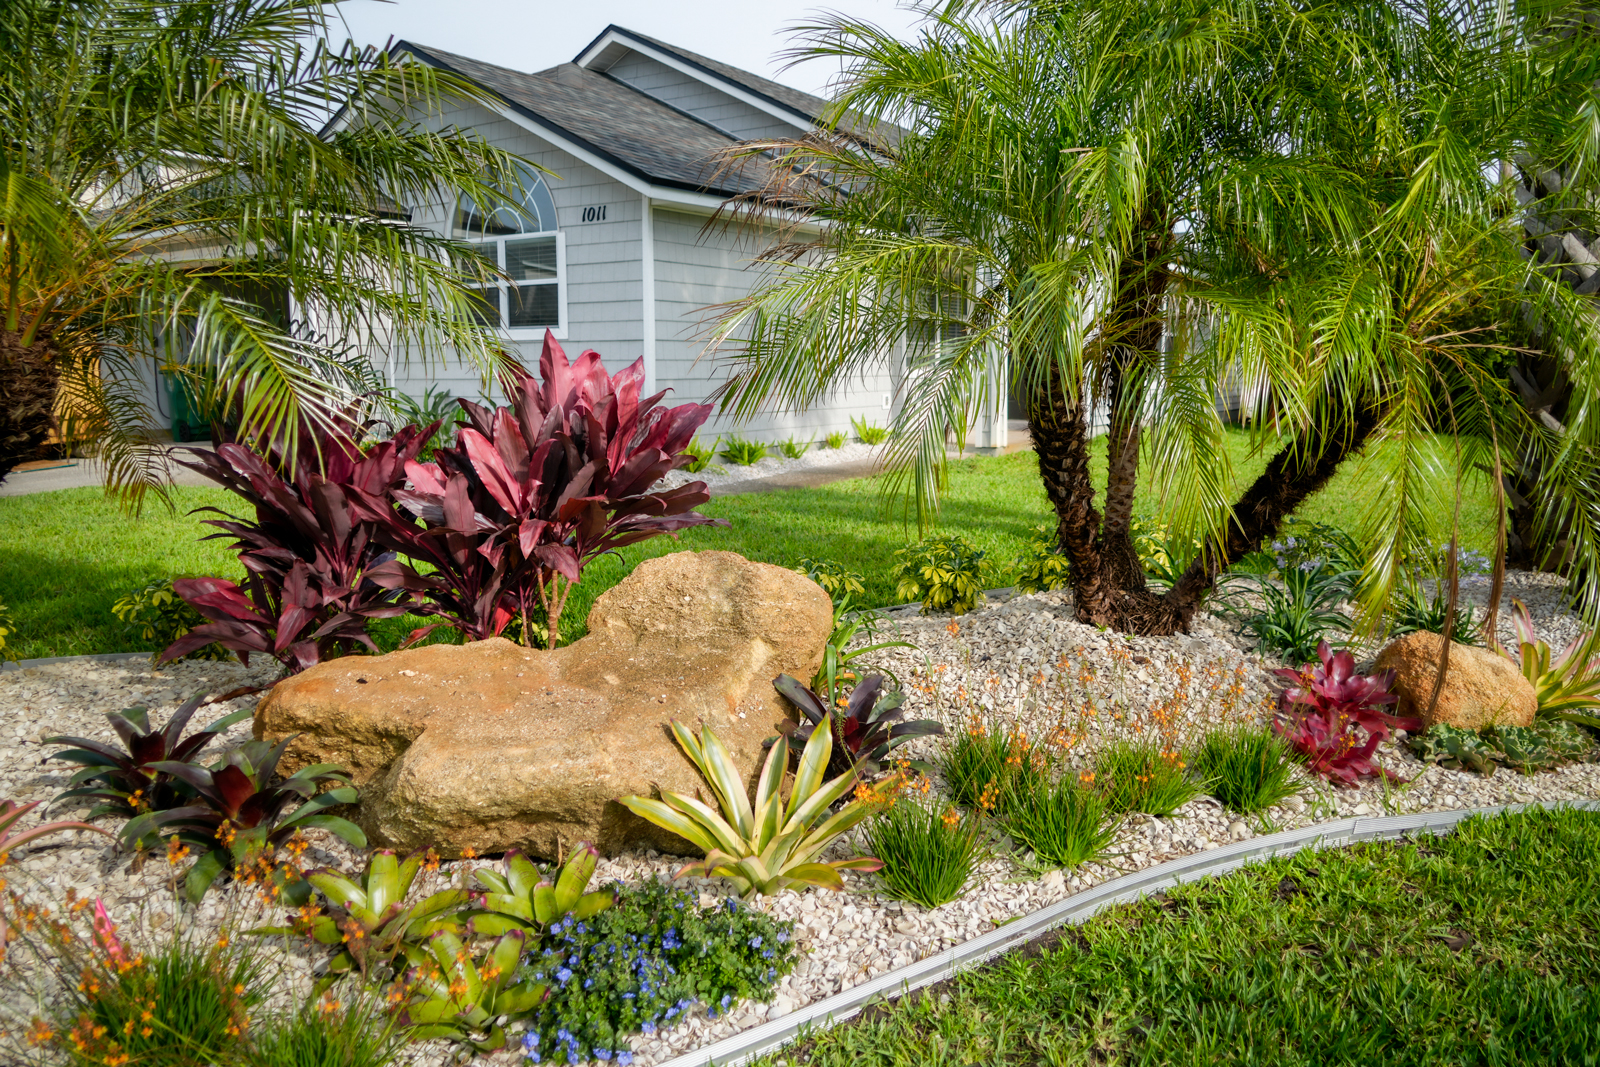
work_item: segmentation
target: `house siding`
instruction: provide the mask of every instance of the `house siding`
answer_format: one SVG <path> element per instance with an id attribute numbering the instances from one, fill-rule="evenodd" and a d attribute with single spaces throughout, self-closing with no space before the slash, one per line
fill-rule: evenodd
<path id="1" fill-rule="evenodd" d="M 673 388 L 672 402 L 703 401 L 726 379 L 726 370 L 709 350 L 704 336 L 709 306 L 745 297 L 759 276 L 749 265 L 760 249 L 763 235 L 706 225 L 707 218 L 658 206 L 653 213 L 657 331 L 656 370 L 660 386 Z M 738 433 L 770 444 L 792 435 L 807 438 L 837 431 L 851 432 L 851 418 L 885 426 L 891 413 L 883 405 L 884 397 L 893 397 L 894 384 L 886 368 L 853 381 L 811 410 L 800 412 L 765 411 L 742 425 L 718 413 L 706 425 L 703 435 Z"/>
<path id="2" fill-rule="evenodd" d="M 512 121 L 473 104 L 445 112 L 434 120 L 436 125 L 470 129 L 493 144 L 532 160 L 553 173 L 545 175 L 565 240 L 566 328 L 560 342 L 573 356 L 587 347 L 600 351 L 615 370 L 642 355 L 642 202 L 637 192 Z M 418 362 L 390 366 L 392 385 L 419 398 L 429 385 L 445 388 L 458 396 L 478 396 L 483 388 L 479 369 L 457 360 Z M 447 234 L 454 198 L 447 202 L 412 205 L 414 222 Z M 536 366 L 543 336 L 512 341 L 525 365 Z M 583 222 L 584 208 L 605 207 L 605 221 Z"/>
<path id="3" fill-rule="evenodd" d="M 605 73 L 651 96 L 683 111 L 742 140 L 794 137 L 801 131 L 796 124 L 779 119 L 727 93 L 636 51 L 632 51 L 608 68 Z"/>

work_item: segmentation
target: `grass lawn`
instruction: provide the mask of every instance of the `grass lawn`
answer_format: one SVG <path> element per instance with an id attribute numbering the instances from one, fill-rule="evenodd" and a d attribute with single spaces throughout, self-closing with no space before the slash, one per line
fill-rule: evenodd
<path id="1" fill-rule="evenodd" d="M 126 634 L 109 609 L 116 599 L 154 578 L 193 573 L 237 578 L 243 571 L 221 541 L 197 541 L 206 530 L 189 510 L 206 505 L 230 508 L 236 500 L 220 489 L 175 488 L 176 513 L 152 505 L 140 519 L 125 516 L 96 489 L 78 489 L 0 499 L 0 598 L 18 623 L 16 654 L 22 658 L 138 650 L 146 646 Z M 730 522 L 732 527 L 689 530 L 677 541 L 662 537 L 592 563 L 567 608 L 566 638 L 576 637 L 593 599 L 628 573 L 642 559 L 684 549 L 734 551 L 757 560 L 793 567 L 802 557 L 833 559 L 865 576 L 869 604 L 893 603 L 892 553 L 918 536 L 901 511 L 883 509 L 878 479 L 856 479 L 814 488 L 716 498 L 703 510 Z M 1051 518 L 1032 452 L 1001 457 L 968 459 L 953 464 L 939 531 L 961 533 L 987 552 L 998 565 L 997 585 L 1010 584 L 1014 562 L 1024 549 L 1029 527 Z M 1365 471 L 1353 461 L 1301 511 L 1302 517 L 1358 530 L 1375 480 L 1388 476 L 1383 454 Z M 1486 552 L 1493 532 L 1489 501 L 1473 497 L 1464 504 L 1462 522 L 1465 546 Z M 1250 456 L 1247 436 L 1234 432 L 1227 441 L 1240 483 L 1259 475 L 1267 458 Z M 382 647 L 394 648 L 418 619 L 382 622 L 374 633 Z M 1161 502 L 1148 494 L 1139 503 L 1141 513 L 1158 516 Z M 1103 442 L 1099 442 L 1096 475 L 1104 485 Z M 1448 533 L 1448 513 L 1440 508 L 1438 535 Z"/>
<path id="2" fill-rule="evenodd" d="M 1596 1064 L 1600 1051 L 1600 813 L 1529 813 L 1467 822 L 1452 836 L 1299 854 L 1102 913 L 1093 920 L 954 980 L 947 988 L 914 995 L 760 1061 L 766 1067 L 944 1067 L 956 1065 L 1357 1065 Z"/>

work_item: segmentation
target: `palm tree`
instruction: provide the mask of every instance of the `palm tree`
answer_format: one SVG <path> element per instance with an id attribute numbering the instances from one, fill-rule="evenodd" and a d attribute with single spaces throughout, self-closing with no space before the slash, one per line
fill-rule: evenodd
<path id="1" fill-rule="evenodd" d="M 1467 466 L 1529 429 L 1508 406 L 1496 326 L 1525 303 L 1571 343 L 1584 325 L 1573 305 L 1525 269 L 1489 163 L 1555 131 L 1574 73 L 1555 83 L 1489 12 L 1467 3 L 1410 10 L 1380 3 L 1298 6 L 1272 1 L 1065 2 L 932 15 L 911 44 L 842 18 L 810 28 L 805 52 L 845 60 L 835 135 L 747 146 L 784 163 L 739 208 L 788 207 L 819 226 L 789 232 L 764 255 L 768 278 L 748 299 L 723 307 L 716 336 L 733 368 L 723 402 L 740 415 L 766 403 L 813 404 L 910 340 L 903 400 L 891 440 L 898 481 L 929 520 L 942 484 L 948 430 L 964 428 L 992 385 L 982 372 L 998 349 L 1029 406 L 1031 428 L 1081 621 L 1155 634 L 1185 627 L 1222 570 L 1256 548 L 1348 458 L 1383 440 L 1400 455 L 1400 473 L 1370 507 L 1367 597 L 1380 605 L 1423 540 L 1429 513 L 1460 491 L 1427 447 L 1440 431 L 1461 444 Z M 1177 524 L 1205 543 L 1180 580 L 1162 594 L 1145 588 L 1126 535 L 1142 452 Z M 1267 471 L 1235 499 L 1216 401 L 1224 379 L 1242 381 Z M 1102 513 L 1089 477 L 1090 410 L 1097 401 L 1109 412 L 1109 480 Z M 893 145 L 865 142 L 854 132 L 888 118 L 907 130 Z M 1578 372 L 1597 381 L 1593 357 Z"/>
<path id="2" fill-rule="evenodd" d="M 493 339 L 474 324 L 464 286 L 490 270 L 480 258 L 410 222 L 404 207 L 464 191 L 493 203 L 517 186 L 520 160 L 436 119 L 444 105 L 478 95 L 469 84 L 424 66 L 396 63 L 380 50 L 329 50 L 322 42 L 333 5 L 320 0 L 11 0 L 0 14 L 0 123 L 6 131 L 0 182 L 0 479 L 51 434 L 97 446 L 109 478 L 135 502 L 164 482 L 163 454 L 143 436 L 150 420 L 135 380 L 143 358 L 170 359 L 174 337 L 193 339 L 182 371 L 209 407 L 228 412 L 242 437 L 292 440 L 302 420 L 317 420 L 362 387 L 374 348 L 424 356 L 449 351 L 480 362 L 494 358 Z"/>

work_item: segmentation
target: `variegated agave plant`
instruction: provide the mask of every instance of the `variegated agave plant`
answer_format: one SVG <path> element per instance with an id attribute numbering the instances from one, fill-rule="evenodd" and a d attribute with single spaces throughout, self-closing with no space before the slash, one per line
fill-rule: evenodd
<path id="1" fill-rule="evenodd" d="M 877 871 L 883 864 L 870 856 L 821 863 L 820 854 L 840 835 L 873 814 L 869 806 L 854 800 L 834 814 L 829 809 L 858 782 L 853 772 L 823 781 L 833 748 L 832 728 L 825 718 L 807 741 L 787 801 L 780 790 L 789 759 L 788 741 L 780 737 L 766 756 L 753 806 L 731 754 L 709 727 L 702 727 L 700 740 L 680 722 L 670 724 L 679 744 L 709 784 L 720 806 L 720 813 L 700 800 L 663 790 L 660 799 L 631 796 L 619 798 L 621 803 L 642 817 L 687 839 L 705 851 L 704 860 L 686 865 L 677 875 L 716 876 L 731 878 L 743 896 L 777 893 L 792 887 L 843 888 L 842 870 Z"/>

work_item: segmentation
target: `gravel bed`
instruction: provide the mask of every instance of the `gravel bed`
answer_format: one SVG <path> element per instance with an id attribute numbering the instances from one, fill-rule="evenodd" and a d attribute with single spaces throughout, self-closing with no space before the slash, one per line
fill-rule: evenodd
<path id="1" fill-rule="evenodd" d="M 1379 760 L 1408 781 L 1337 790 L 1308 779 L 1303 792 L 1254 819 L 1237 818 L 1205 796 L 1166 818 L 1131 816 L 1122 826 L 1106 862 L 1032 878 L 1008 857 L 986 862 L 965 898 L 931 911 L 883 898 L 871 876 L 849 875 L 844 893 L 791 893 L 758 902 L 771 915 L 794 921 L 802 960 L 767 1004 L 747 1003 L 714 1020 L 701 1013 L 651 1039 L 636 1037 L 634 1063 L 645 1067 L 765 1021 L 973 937 L 1114 877 L 1237 840 L 1351 816 L 1600 798 L 1600 764 L 1570 765 L 1528 777 L 1504 770 L 1489 779 L 1420 763 L 1404 750 L 1386 743 Z M 993 600 L 958 620 L 898 612 L 889 628 L 918 647 L 879 653 L 878 666 L 892 670 L 910 687 L 909 716 L 941 719 L 952 732 L 966 728 L 975 713 L 993 729 L 1025 730 L 1034 743 L 1058 743 L 1068 762 L 1086 765 L 1096 747 L 1115 737 L 1163 727 L 1190 741 L 1210 723 L 1264 720 L 1274 699 L 1264 662 L 1229 620 L 1203 614 L 1189 635 L 1130 639 L 1076 623 L 1062 593 Z M 144 702 L 158 722 L 189 694 L 271 681 L 271 668 L 185 662 L 156 671 L 143 662 L 58 664 L 0 673 L 0 798 L 46 801 L 66 786 L 69 768 L 42 761 L 41 736 L 64 733 L 111 739 L 103 713 Z M 52 893 L 101 897 L 117 920 L 159 931 L 174 922 L 173 872 L 159 855 L 137 870 L 94 835 L 77 833 L 13 857 Z M 1560 582 L 1544 574 L 1509 574 L 1500 636 L 1510 641 L 1510 598 L 1527 601 L 1546 639 L 1559 646 L 1578 632 L 1577 621 L 1563 609 Z M 250 887 L 230 885 L 185 916 L 205 931 L 260 923 L 263 909 Z M 647 852 L 602 860 L 597 882 L 672 875 L 683 860 Z M 357 858 L 333 838 L 317 833 L 305 863 L 354 867 Z M 307 987 L 314 956 L 295 946 L 280 973 L 284 995 Z M 414 1046 L 406 1059 L 420 1066 L 445 1063 L 449 1050 L 437 1042 Z M 729 893 L 720 880 L 690 880 L 706 905 Z M 1463 584 L 1463 600 L 1482 609 L 1487 579 Z M 937 740 L 916 739 L 909 754 L 931 759 Z M 201 724 L 255 697 L 202 710 Z M 509 1049 L 481 1062 L 512 1063 L 518 1058 Z M 228 740 L 244 740 L 250 727 L 245 722 L 231 729 Z M 834 846 L 836 855 L 849 855 L 858 842 L 846 839 Z M 1154 710 L 1164 709 L 1169 727 L 1157 726 Z M 448 863 L 435 878 L 459 876 Z"/>
<path id="2" fill-rule="evenodd" d="M 770 455 L 754 464 L 741 466 L 729 462 L 718 455 L 709 467 L 698 473 L 679 470 L 671 472 L 663 478 L 658 488 L 669 489 L 693 481 L 704 481 L 712 491 L 759 479 L 813 469 L 834 467 L 879 460 L 885 455 L 885 445 L 870 446 L 860 442 L 847 443 L 836 449 L 826 447 L 819 438 L 799 459 L 784 458 L 776 445 L 769 445 Z"/>

